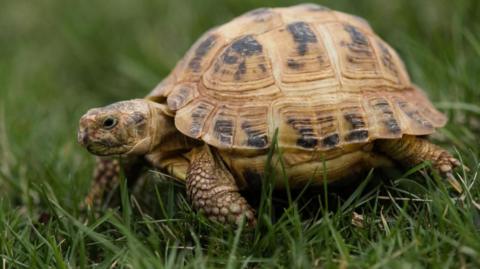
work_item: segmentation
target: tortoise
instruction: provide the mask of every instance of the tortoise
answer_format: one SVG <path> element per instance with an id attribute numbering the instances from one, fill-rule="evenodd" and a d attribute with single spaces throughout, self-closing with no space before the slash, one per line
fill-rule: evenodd
<path id="1" fill-rule="evenodd" d="M 269 149 L 275 141 L 282 154 L 289 185 L 293 187 L 303 186 L 312 179 L 315 184 L 329 183 L 354 176 L 358 173 L 372 168 L 393 165 L 397 162 L 407 167 L 430 161 L 434 170 L 441 173 L 443 177 L 453 179 L 452 170 L 461 164 L 448 151 L 428 141 L 426 137 L 445 125 L 447 118 L 433 106 L 421 89 L 411 82 L 404 65 L 395 50 L 373 32 L 369 24 L 362 18 L 312 4 L 303 4 L 284 8 L 262 8 L 251 11 L 205 33 L 192 47 L 169 75 L 145 98 L 118 102 L 104 107 L 91 109 L 80 120 L 78 140 L 90 152 L 99 156 L 122 156 L 126 161 L 121 164 L 130 181 L 138 159 L 185 182 L 187 194 L 194 208 L 213 220 L 223 223 L 238 223 L 243 216 L 251 226 L 255 224 L 255 212 L 239 191 L 259 184 L 262 180 Z M 98 164 L 93 189 L 88 201 L 92 203 L 99 191 L 118 177 L 119 166 L 110 159 L 102 159 Z M 278 179 L 274 186 L 281 188 L 285 183 Z"/>

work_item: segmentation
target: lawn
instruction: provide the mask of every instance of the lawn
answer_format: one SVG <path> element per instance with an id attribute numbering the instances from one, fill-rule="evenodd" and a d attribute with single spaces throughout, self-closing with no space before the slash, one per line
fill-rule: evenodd
<path id="1" fill-rule="evenodd" d="M 424 172 L 426 164 L 409 170 L 400 168 L 395 171 L 372 170 L 360 184 L 343 191 L 333 190 L 309 191 L 291 200 L 269 191 L 269 179 L 276 175 L 267 176 L 258 204 L 259 224 L 256 229 L 226 229 L 193 213 L 186 201 L 182 184 L 170 181 L 153 171 L 145 176 L 151 185 L 142 196 L 133 196 L 122 184 L 119 204 L 96 212 L 80 210 L 79 205 L 89 188 L 94 159 L 75 142 L 78 119 L 87 109 L 120 100 L 144 96 L 166 75 L 196 39 L 205 31 L 251 9 L 262 6 L 288 6 L 296 1 L 212 1 L 106 0 L 102 1 L 20 0 L 3 0 L 0 11 L 0 268 L 270 268 L 480 268 L 480 186 L 478 180 L 480 149 L 480 2 L 475 0 L 320 1 L 323 5 L 366 18 L 378 34 L 396 49 L 404 60 L 414 82 L 424 88 L 435 105 L 449 117 L 449 124 L 430 138 L 447 148 L 470 168 L 469 172 L 458 170 L 457 177 L 466 191 L 459 196 L 438 177 Z"/>

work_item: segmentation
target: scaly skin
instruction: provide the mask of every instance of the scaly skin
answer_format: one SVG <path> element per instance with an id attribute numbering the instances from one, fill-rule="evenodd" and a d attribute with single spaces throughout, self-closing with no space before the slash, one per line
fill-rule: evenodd
<path id="1" fill-rule="evenodd" d="M 462 192 L 462 189 L 459 183 L 454 178 L 452 174 L 453 169 L 461 165 L 461 163 L 456 159 L 446 150 L 436 145 L 431 143 L 427 140 L 416 136 L 404 135 L 401 139 L 383 140 L 379 140 L 377 144 L 382 152 L 406 166 L 414 166 L 422 163 L 425 161 L 431 162 L 432 168 L 440 172 L 442 176 L 446 177 L 449 182 L 458 192 Z"/>
<path id="2" fill-rule="evenodd" d="M 84 204 L 92 208 L 98 208 L 106 201 L 107 195 L 113 191 L 117 187 L 120 182 L 120 174 L 122 171 L 128 181 L 128 185 L 133 185 L 137 181 L 143 166 L 141 159 L 135 157 L 125 158 L 121 160 L 115 158 L 97 157 L 94 172 L 93 180 L 88 194 L 84 201 Z"/>
<path id="3" fill-rule="evenodd" d="M 84 202 L 86 206 L 93 208 L 99 207 L 103 202 L 105 193 L 115 188 L 119 181 L 120 166 L 120 162 L 116 159 L 112 158 L 103 158 L 97 157 L 95 166 L 93 179 L 90 190 Z"/>
<path id="4" fill-rule="evenodd" d="M 190 167 L 187 172 L 187 177 L 186 181 L 187 193 L 195 209 L 205 214 L 209 219 L 217 221 L 221 223 L 239 224 L 243 215 L 245 217 L 248 226 L 255 226 L 256 222 L 253 210 L 246 200 L 239 194 L 237 186 L 233 177 L 221 161 L 214 157 L 207 145 L 195 150 Z"/>

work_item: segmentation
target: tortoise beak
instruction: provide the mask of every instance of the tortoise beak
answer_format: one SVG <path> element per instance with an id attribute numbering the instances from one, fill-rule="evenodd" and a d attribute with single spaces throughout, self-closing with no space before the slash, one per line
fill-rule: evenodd
<path id="1" fill-rule="evenodd" d="M 90 115 L 92 114 L 87 112 L 80 120 L 79 123 L 79 129 L 77 135 L 77 139 L 79 143 L 80 144 L 85 147 L 86 146 L 87 146 L 90 140 L 89 139 L 89 131 L 88 126 L 90 126 L 94 121 L 95 115 Z"/>
<path id="2" fill-rule="evenodd" d="M 77 139 L 80 145 L 85 146 L 87 145 L 89 141 L 88 134 L 88 128 L 84 128 L 86 129 L 79 129 L 77 136 Z"/>

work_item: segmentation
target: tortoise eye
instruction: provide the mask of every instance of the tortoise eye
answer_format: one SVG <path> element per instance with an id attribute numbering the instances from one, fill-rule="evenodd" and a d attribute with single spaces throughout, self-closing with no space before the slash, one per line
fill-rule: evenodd
<path id="1" fill-rule="evenodd" d="M 103 128 L 108 129 L 110 129 L 114 127 L 115 125 L 116 127 L 117 121 L 118 123 L 117 119 L 116 119 L 112 117 L 107 117 L 103 122 Z"/>

